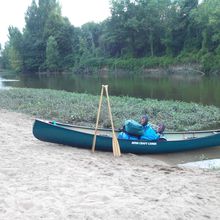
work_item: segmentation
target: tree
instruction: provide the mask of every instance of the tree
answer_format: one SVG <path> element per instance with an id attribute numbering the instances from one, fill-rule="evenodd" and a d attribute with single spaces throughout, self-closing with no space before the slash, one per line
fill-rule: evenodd
<path id="1" fill-rule="evenodd" d="M 15 27 L 9 26 L 8 30 L 9 34 L 9 41 L 7 45 L 7 53 L 3 54 L 8 56 L 5 60 L 7 59 L 8 60 L 8 64 L 10 67 L 11 68 L 17 72 L 22 71 L 23 67 L 23 38 L 21 32 Z"/>
<path id="2" fill-rule="evenodd" d="M 109 29 L 110 29 L 109 34 L 110 36 L 106 39 L 111 39 L 117 46 L 117 48 L 120 48 L 120 54 L 126 53 L 133 57 L 142 57 L 148 55 L 153 56 L 159 54 L 163 54 L 165 49 L 163 41 L 165 37 L 165 26 L 170 6 L 170 0 L 119 0 L 121 1 L 111 0 L 112 7 L 111 11 L 112 15 L 110 22 Z"/>
<path id="3" fill-rule="evenodd" d="M 190 22 L 191 14 L 195 8 L 196 9 L 198 5 L 198 0 L 177 0 L 172 3 L 173 15 L 172 29 L 171 33 L 172 41 L 172 47 L 173 55 L 176 55 L 180 53 L 184 48 L 186 42 L 191 40 L 191 39 L 193 28 L 190 28 L 191 20 Z"/>
<path id="4" fill-rule="evenodd" d="M 0 67 L 1 69 L 3 65 L 2 60 L 2 51 L 1 42 L 0 45 Z"/>
<path id="5" fill-rule="evenodd" d="M 53 71 L 57 72 L 59 68 L 59 62 L 60 58 L 58 50 L 58 46 L 56 41 L 54 37 L 52 36 L 51 35 L 48 39 L 46 50 L 46 63 L 47 69 L 51 72 L 55 72 Z"/>
<path id="6" fill-rule="evenodd" d="M 160 55 L 165 53 L 165 49 L 164 40 L 167 35 L 166 36 L 167 27 L 169 31 L 169 27 L 165 26 L 170 23 L 168 22 L 170 11 L 171 5 L 171 1 L 169 0 L 138 0 L 139 8 L 139 13 L 141 23 L 141 27 L 143 27 L 143 30 L 146 34 L 146 48 L 151 52 L 147 54 L 149 54 L 152 56 L 156 55 Z"/>
<path id="7" fill-rule="evenodd" d="M 42 28 L 40 24 L 40 19 L 38 7 L 35 1 L 36 0 L 33 0 L 31 6 L 28 7 L 25 17 L 26 24 L 24 30 L 23 36 L 24 38 L 24 52 L 25 50 L 24 59 L 24 71 L 27 72 L 38 72 L 40 67 L 44 61 L 44 57 L 45 57 L 44 53 L 45 49 L 44 43 L 42 39 Z"/>
<path id="8" fill-rule="evenodd" d="M 1 58 L 2 66 L 3 69 L 11 69 L 11 67 L 9 61 L 9 47 L 8 43 L 6 43 L 4 49 L 4 51 L 3 49 L 1 56 L 2 54 Z"/>
<path id="9" fill-rule="evenodd" d="M 201 46 L 202 51 L 208 51 L 212 52 L 219 46 L 220 42 L 220 1 L 216 0 L 206 0 L 201 4 L 199 5 L 198 9 L 193 12 L 193 16 L 192 17 L 198 27 L 199 25 L 202 38 Z"/>
<path id="10" fill-rule="evenodd" d="M 99 39 L 101 35 L 101 27 L 100 25 L 93 22 L 89 22 L 83 25 L 82 26 L 80 30 L 81 32 L 80 36 L 81 44 L 81 52 L 82 54 L 86 53 L 87 54 L 89 53 L 91 57 L 96 57 L 98 56 L 98 52 L 99 44 L 100 44 Z"/>
<path id="11" fill-rule="evenodd" d="M 49 35 L 45 38 L 45 31 L 47 22 L 51 14 L 58 13 L 61 17 L 61 10 L 60 6 L 56 0 L 38 0 L 38 4 L 33 0 L 31 5 L 28 9 L 26 13 L 25 19 L 26 23 L 24 31 L 24 51 L 25 49 L 24 67 L 25 71 L 31 72 L 35 72 L 45 70 L 46 48 Z"/>
<path id="12" fill-rule="evenodd" d="M 48 37 L 52 35 L 55 39 L 57 43 L 60 56 L 60 64 L 63 69 L 65 68 L 67 69 L 73 66 L 74 64 L 74 60 L 75 56 L 78 51 L 78 45 L 79 47 L 78 38 L 75 33 L 76 31 L 67 18 L 62 17 L 61 14 L 58 13 L 54 11 L 54 12 L 49 16 L 45 26 L 44 38 L 48 40 Z"/>

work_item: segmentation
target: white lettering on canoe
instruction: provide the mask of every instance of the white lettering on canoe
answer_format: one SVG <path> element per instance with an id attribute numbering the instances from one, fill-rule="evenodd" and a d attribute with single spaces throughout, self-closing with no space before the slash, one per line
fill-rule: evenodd
<path id="1" fill-rule="evenodd" d="M 154 146 L 158 144 L 155 142 L 144 142 L 132 141 L 131 144 L 138 145 L 149 145 Z"/>

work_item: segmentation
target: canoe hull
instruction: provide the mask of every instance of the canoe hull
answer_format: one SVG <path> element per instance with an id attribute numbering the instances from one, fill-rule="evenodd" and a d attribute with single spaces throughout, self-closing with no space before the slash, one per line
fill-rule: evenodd
<path id="1" fill-rule="evenodd" d="M 138 141 L 125 140 L 119 139 L 119 143 L 122 153 L 145 154 L 167 153 L 185 151 L 205 148 L 212 147 L 220 146 L 220 133 L 219 131 L 210 135 L 199 138 L 195 138 L 184 140 L 179 140 L 152 142 L 138 140 Z M 92 132 L 89 133 L 81 131 L 75 130 L 74 127 L 63 124 L 58 124 L 54 125 L 49 122 L 41 120 L 36 119 L 34 123 L 33 129 L 33 133 L 36 138 L 42 141 L 71 146 L 81 148 L 88 149 L 92 149 L 93 136 Z M 108 136 L 102 135 L 97 135 L 96 142 L 96 150 L 105 151 L 112 151 L 112 138 Z"/>

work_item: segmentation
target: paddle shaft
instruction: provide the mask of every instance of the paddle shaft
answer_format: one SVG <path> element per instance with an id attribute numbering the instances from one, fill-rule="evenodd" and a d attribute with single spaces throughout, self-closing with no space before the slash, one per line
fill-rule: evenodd
<path id="1" fill-rule="evenodd" d="M 101 108 L 102 101 L 103 95 L 103 91 L 104 89 L 102 85 L 101 93 L 99 101 L 99 105 L 98 110 L 96 124 L 95 131 L 93 140 L 92 151 L 93 153 L 95 150 L 96 139 L 98 126 L 100 116 Z"/>

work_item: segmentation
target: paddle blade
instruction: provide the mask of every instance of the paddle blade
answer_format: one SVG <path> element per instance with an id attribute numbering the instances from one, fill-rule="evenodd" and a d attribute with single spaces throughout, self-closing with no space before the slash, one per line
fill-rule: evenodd
<path id="1" fill-rule="evenodd" d="M 120 146 L 117 138 L 114 134 L 112 140 L 113 155 L 116 156 L 121 156 Z"/>

